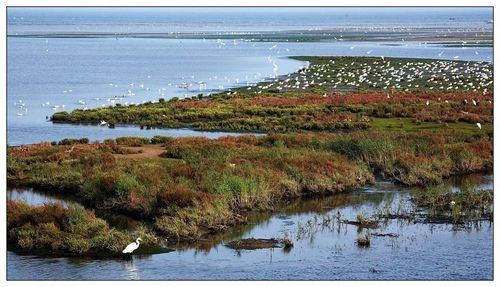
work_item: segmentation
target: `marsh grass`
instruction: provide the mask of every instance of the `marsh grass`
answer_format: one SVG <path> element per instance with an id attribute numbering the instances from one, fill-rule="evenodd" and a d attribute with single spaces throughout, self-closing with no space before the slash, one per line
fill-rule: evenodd
<path id="1" fill-rule="evenodd" d="M 105 221 L 95 216 L 93 212 L 90 212 L 81 207 L 73 206 L 66 208 L 59 204 L 54 203 L 41 206 L 32 206 L 20 201 L 16 201 L 8 200 L 7 213 L 8 240 L 24 250 L 37 250 L 43 249 L 58 253 L 81 254 L 119 254 L 124 247 L 133 239 L 129 235 L 109 227 Z M 149 241 L 152 237 L 146 237 Z"/>
<path id="2" fill-rule="evenodd" d="M 176 128 L 183 127 L 206 130 L 238 130 L 271 132 L 265 136 L 223 137 L 214 141 L 205 138 L 125 137 L 89 144 L 87 139 L 64 139 L 59 145 L 46 143 L 7 148 L 7 180 L 9 185 L 36 187 L 74 195 L 87 207 L 120 212 L 152 223 L 155 232 L 173 241 L 194 241 L 209 233 L 220 232 L 235 224 L 245 222 L 245 212 L 271 210 L 280 203 L 291 198 L 319 196 L 351 190 L 373 181 L 376 176 L 409 186 L 428 186 L 440 184 L 450 175 L 493 170 L 493 123 L 492 65 L 480 63 L 401 59 L 395 58 L 385 60 L 371 57 L 297 57 L 312 62 L 309 67 L 290 75 L 312 83 L 306 89 L 280 88 L 284 78 L 258 83 L 263 88 L 246 87 L 223 93 L 189 99 L 174 99 L 135 106 L 122 106 L 54 113 L 53 122 L 97 123 L 104 119 L 113 126 L 118 123 L 135 124 L 148 128 L 155 126 Z M 12 240 L 27 248 L 47 247 L 55 235 L 69 234 L 64 242 L 54 243 L 54 248 L 77 254 L 100 248 L 113 250 L 125 238 L 122 233 L 110 232 L 97 236 L 86 234 L 81 226 L 94 224 L 106 230 L 106 223 L 81 210 L 69 210 L 46 222 L 30 222 L 12 228 Z M 428 209 L 431 220 L 444 219 L 459 222 L 492 216 L 492 192 L 463 191 L 458 194 L 439 190 L 415 196 L 416 207 Z M 408 68 L 439 67 L 440 77 L 424 74 L 404 82 L 404 88 L 391 81 L 388 90 L 374 83 L 376 74 L 387 76 L 383 70 L 388 63 L 394 68 L 406 72 Z M 338 214 L 335 218 L 327 215 L 298 224 L 297 237 L 310 237 L 323 228 L 340 230 L 346 221 Z M 378 219 L 402 216 L 409 220 L 415 213 L 404 204 L 395 210 L 385 207 L 378 217 L 361 216 L 351 221 L 362 229 L 378 226 Z M 140 147 L 149 144 L 162 145 L 165 150 L 161 156 L 137 159 L 116 157 L 130 152 L 125 146 Z M 350 83 L 368 70 L 373 71 L 357 87 Z M 451 77 L 456 87 L 453 91 L 438 90 Z M 487 81 L 474 76 L 474 72 L 486 75 Z M 469 84 L 486 88 L 475 92 Z M 476 99 L 479 104 L 471 105 L 463 102 Z M 459 74 L 467 70 L 475 71 L 469 75 Z M 143 228 L 136 232 L 147 238 Z M 346 78 L 337 84 L 339 74 Z M 60 223 L 56 218 L 72 219 Z M 481 123 L 483 127 L 480 131 L 475 123 Z M 453 72 L 440 67 L 453 67 Z"/>
<path id="3" fill-rule="evenodd" d="M 77 139 L 71 138 L 67 138 L 63 139 L 58 142 L 58 145 L 71 145 L 79 143 L 82 144 L 87 144 L 89 143 L 89 139 L 84 137 L 83 138 Z"/>
<path id="4" fill-rule="evenodd" d="M 439 133 L 429 131 L 408 133 L 378 132 L 364 132 L 344 134 L 306 133 L 283 135 L 225 137 L 215 140 L 196 138 L 156 139 L 165 142 L 165 152 L 160 156 L 136 159 L 116 156 L 117 142 L 109 140 L 103 143 L 62 145 L 42 144 L 8 148 L 7 180 L 10 186 L 27 186 L 47 189 L 55 192 L 72 194 L 86 206 L 100 210 L 111 210 L 153 223 L 154 231 L 174 241 L 193 241 L 208 233 L 217 233 L 246 220 L 244 214 L 249 211 L 270 211 L 282 202 L 292 198 L 319 196 L 352 190 L 374 181 L 375 176 L 380 176 L 408 185 L 427 185 L 441 182 L 450 175 L 492 169 L 492 140 L 487 134 L 477 135 L 459 132 Z M 303 234 L 311 234 L 322 225 L 327 227 L 339 222 L 339 218 L 324 217 L 303 224 Z M 367 218 L 359 218 L 354 222 L 361 227 L 375 226 L 375 222 Z M 460 211 L 455 214 L 462 214 L 464 210 L 460 202 Z M 75 244 L 75 250 L 86 249 Z M 402 213 L 390 210 L 391 215 Z M 152 140 L 140 139 L 144 144 Z M 124 143 L 131 144 L 128 138 Z"/>
<path id="5" fill-rule="evenodd" d="M 150 139 L 149 138 L 141 137 L 132 137 L 128 136 L 130 137 L 119 137 L 115 139 L 116 143 L 120 145 L 122 145 L 136 147 L 142 146 L 150 143 Z M 155 137 L 155 141 L 157 140 Z"/>
<path id="6" fill-rule="evenodd" d="M 428 220 L 432 222 L 449 221 L 460 224 L 482 220 L 492 220 L 493 216 L 493 190 L 476 190 L 472 185 L 467 185 L 455 192 L 449 187 L 441 185 L 440 186 L 430 187 L 424 190 L 417 192 L 413 198 L 415 206 L 419 208 L 426 208 L 428 215 Z"/>

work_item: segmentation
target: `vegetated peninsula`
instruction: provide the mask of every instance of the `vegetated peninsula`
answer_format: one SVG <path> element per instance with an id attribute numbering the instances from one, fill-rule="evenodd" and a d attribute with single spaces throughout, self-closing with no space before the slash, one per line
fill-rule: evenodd
<path id="1" fill-rule="evenodd" d="M 202 95 L 183 99 L 174 98 L 168 101 L 160 99 L 159 103 L 147 103 L 127 106 L 119 104 L 111 107 L 55 113 L 51 121 L 69 123 L 99 123 L 103 120 L 111 124 L 137 124 L 147 128 L 155 127 L 172 128 L 184 127 L 205 130 L 249 131 L 276 132 L 307 131 L 332 131 L 373 128 L 391 126 L 412 129 L 421 124 L 442 127 L 474 128 L 477 123 L 489 125 L 493 120 L 492 67 L 491 63 L 390 58 L 340 57 L 295 57 L 299 60 L 307 61 L 311 64 L 295 73 L 247 87 L 243 87 L 206 97 Z M 468 127 L 461 124 L 472 124 Z"/>

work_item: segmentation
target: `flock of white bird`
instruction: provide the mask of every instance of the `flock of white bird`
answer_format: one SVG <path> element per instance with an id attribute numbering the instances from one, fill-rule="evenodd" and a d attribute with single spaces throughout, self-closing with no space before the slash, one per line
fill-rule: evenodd
<path id="1" fill-rule="evenodd" d="M 268 89 L 287 90 L 305 90 L 313 86 L 328 86 L 333 90 L 355 89 L 361 87 L 377 90 L 391 90 L 406 91 L 423 89 L 445 91 L 461 90 L 486 93 L 493 86 L 492 73 L 492 67 L 489 63 L 477 62 L 427 61 L 417 61 L 401 62 L 397 60 L 387 59 L 380 57 L 369 62 L 355 61 L 348 63 L 337 63 L 333 60 L 325 64 L 315 64 L 306 69 L 302 69 L 298 74 L 290 74 L 281 79 L 274 79 L 265 84 L 261 84 L 254 88 L 254 93 L 259 94 Z"/>
<path id="2" fill-rule="evenodd" d="M 157 89 L 157 94 L 152 88 L 148 87 L 143 83 L 138 84 L 134 83 L 123 84 L 115 83 L 105 84 L 115 91 L 114 96 L 102 97 L 96 97 L 91 100 L 98 103 L 93 104 L 84 99 L 79 99 L 74 103 L 74 107 L 83 110 L 87 110 L 91 107 L 109 107 L 119 104 L 123 106 L 130 106 L 143 104 L 147 102 L 156 103 L 159 101 L 157 100 L 148 101 L 144 100 L 135 100 L 138 95 L 159 98 L 165 98 L 167 89 L 177 88 L 186 92 L 179 98 L 194 98 L 201 93 L 210 96 L 212 90 L 208 90 L 208 85 L 207 81 L 195 81 L 195 76 L 188 77 L 182 77 L 183 82 L 178 84 L 172 83 L 168 83 L 163 87 Z M 252 75 L 246 75 L 241 81 L 240 78 L 230 79 L 228 76 L 220 77 L 216 75 L 208 77 L 208 81 L 227 83 L 228 86 L 239 85 L 250 85 L 250 82 L 263 80 L 267 78 L 260 73 L 256 73 Z M 64 111 L 68 105 L 64 104 L 52 104 L 49 100 L 41 104 L 42 108 L 50 109 L 53 111 Z M 23 100 L 19 100 L 13 103 L 18 108 L 17 115 L 22 117 L 28 113 L 27 103 Z M 73 93 L 73 89 L 67 89 L 62 91 L 63 94 L 69 94 Z M 225 90 L 224 85 L 219 85 L 213 90 Z M 273 68 L 275 72 L 277 69 L 277 64 L 272 59 Z M 147 79 L 152 78 L 148 74 Z M 273 76 L 271 73 L 269 77 Z"/>
<path id="3" fill-rule="evenodd" d="M 28 108 L 25 102 L 22 101 L 24 100 L 19 100 L 15 102 L 14 103 L 14 104 L 18 109 L 17 115 L 19 116 L 23 116 L 24 115 L 28 112 Z"/>

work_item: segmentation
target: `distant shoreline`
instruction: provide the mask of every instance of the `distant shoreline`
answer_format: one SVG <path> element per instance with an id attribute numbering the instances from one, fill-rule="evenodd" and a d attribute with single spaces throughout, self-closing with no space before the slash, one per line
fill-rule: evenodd
<path id="1" fill-rule="evenodd" d="M 307 30 L 269 31 L 246 31 L 224 32 L 211 31 L 207 32 L 172 32 L 168 31 L 164 32 L 142 33 L 136 32 L 126 33 L 104 32 L 59 32 L 53 33 L 49 32 L 45 33 L 10 33 L 6 37 L 21 38 L 114 38 L 118 39 L 127 38 L 168 39 L 239 40 L 249 42 L 308 42 L 363 41 L 370 42 L 374 41 L 381 42 L 406 41 L 447 42 L 442 44 L 454 44 L 448 42 L 459 41 L 471 41 L 476 42 L 480 41 L 482 43 L 467 43 L 470 44 L 492 44 L 493 36 L 493 30 L 473 29 L 466 31 L 458 29 L 452 30 L 440 28 L 424 28 L 406 29 L 402 31 L 387 28 L 377 30 L 368 34 L 364 31 L 359 29 L 340 29 L 318 30 L 313 31 Z"/>

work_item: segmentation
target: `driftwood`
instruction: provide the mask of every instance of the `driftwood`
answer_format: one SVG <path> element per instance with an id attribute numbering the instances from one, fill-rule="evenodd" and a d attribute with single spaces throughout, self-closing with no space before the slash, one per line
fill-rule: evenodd
<path id="1" fill-rule="evenodd" d="M 293 246 L 293 244 L 290 240 L 286 238 L 282 239 L 270 238 L 272 239 L 265 239 L 247 238 L 249 239 L 244 239 L 228 242 L 230 243 L 225 244 L 226 247 L 239 250 L 241 249 L 250 250 L 260 249 L 273 248 L 289 248 Z"/>

